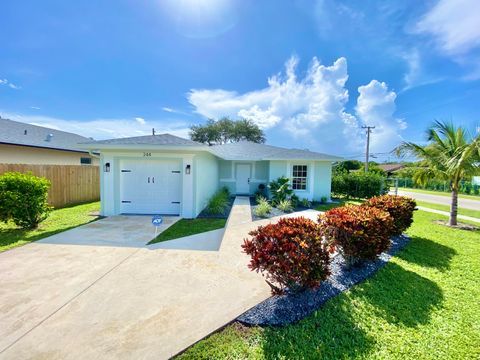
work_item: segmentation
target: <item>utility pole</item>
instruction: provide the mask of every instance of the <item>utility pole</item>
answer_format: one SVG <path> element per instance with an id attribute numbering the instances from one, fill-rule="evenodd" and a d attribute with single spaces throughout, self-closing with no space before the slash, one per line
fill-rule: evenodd
<path id="1" fill-rule="evenodd" d="M 370 135 L 375 126 L 362 126 L 363 129 L 366 129 L 367 139 L 366 145 L 366 149 L 365 168 L 365 173 L 369 172 L 368 171 L 369 159 L 369 149 Z"/>

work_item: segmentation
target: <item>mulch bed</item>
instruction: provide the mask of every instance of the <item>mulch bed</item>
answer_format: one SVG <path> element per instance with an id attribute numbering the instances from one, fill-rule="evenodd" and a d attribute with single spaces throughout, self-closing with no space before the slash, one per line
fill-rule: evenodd
<path id="1" fill-rule="evenodd" d="M 228 206 L 223 214 L 211 214 L 205 209 L 196 217 L 199 218 L 203 218 L 222 219 L 228 219 L 228 217 L 230 213 L 234 203 L 235 197 L 230 197 Z"/>
<path id="2" fill-rule="evenodd" d="M 331 275 L 318 289 L 305 291 L 297 294 L 275 295 L 257 305 L 240 316 L 236 319 L 243 324 L 248 325 L 275 326 L 282 326 L 296 322 L 306 317 L 322 306 L 325 302 L 375 274 L 381 268 L 399 251 L 409 242 L 410 238 L 404 235 L 392 238 L 392 247 L 386 252 L 382 253 L 378 259 L 349 269 L 346 268 L 344 258 L 339 254 L 335 255 L 330 265 Z"/>
<path id="3" fill-rule="evenodd" d="M 436 220 L 432 222 L 440 225 L 446 226 L 457 229 L 464 230 L 472 231 L 476 231 L 480 230 L 480 227 L 478 226 L 462 223 L 456 223 L 458 224 L 454 226 L 450 226 L 447 221 L 440 220 Z"/>

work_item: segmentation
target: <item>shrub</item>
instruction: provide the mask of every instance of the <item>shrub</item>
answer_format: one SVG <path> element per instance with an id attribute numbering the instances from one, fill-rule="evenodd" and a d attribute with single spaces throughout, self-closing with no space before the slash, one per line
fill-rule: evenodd
<path id="1" fill-rule="evenodd" d="M 257 200 L 257 205 L 254 212 L 255 214 L 256 215 L 260 217 L 265 217 L 271 212 L 272 208 L 272 207 L 266 199 L 262 197 L 257 197 L 256 202 Z"/>
<path id="2" fill-rule="evenodd" d="M 328 211 L 324 214 L 319 216 L 319 227 L 329 243 L 343 255 L 348 265 L 353 265 L 358 262 L 365 260 L 372 260 L 390 247 L 390 236 L 392 233 L 393 221 L 388 212 L 376 208 L 351 205 L 335 208 Z"/>
<path id="3" fill-rule="evenodd" d="M 293 210 L 293 207 L 291 201 L 287 199 L 286 199 L 279 202 L 276 207 L 280 210 L 284 212 L 289 212 Z"/>
<path id="4" fill-rule="evenodd" d="M 301 217 L 297 218 L 281 218 L 277 223 L 261 226 L 248 234 L 252 235 L 252 240 L 245 239 L 242 247 L 245 253 L 251 256 L 249 268 L 265 275 L 273 293 L 284 293 L 287 288 L 293 293 L 308 288 L 317 288 L 329 274 L 328 268 L 330 260 L 327 244 L 323 241 L 317 225 L 314 221 Z"/>
<path id="5" fill-rule="evenodd" d="M 389 213 L 393 220 L 393 226 L 392 235 L 400 235 L 407 229 L 408 229 L 413 222 L 413 213 L 416 207 L 416 201 L 406 196 L 387 195 L 374 197 L 366 201 L 362 206 L 374 207 L 385 211 Z"/>
<path id="6" fill-rule="evenodd" d="M 320 201 L 322 204 L 326 204 L 328 200 L 329 199 L 325 196 L 322 196 Z"/>
<path id="7" fill-rule="evenodd" d="M 209 214 L 216 215 L 220 215 L 224 214 L 228 207 L 229 203 L 229 190 L 225 187 L 223 187 L 214 194 L 210 199 L 207 205 L 206 209 Z"/>
<path id="8" fill-rule="evenodd" d="M 47 200 L 50 181 L 44 178 L 35 176 L 30 173 L 10 172 L 0 176 L 0 221 L 6 222 L 11 220 L 18 226 L 25 228 L 36 228 L 40 222 L 46 219 L 52 209 Z"/>
<path id="9" fill-rule="evenodd" d="M 311 206 L 311 202 L 306 198 L 302 198 L 300 202 L 303 207 L 310 208 Z"/>
<path id="10" fill-rule="evenodd" d="M 357 172 L 355 173 L 337 173 L 332 178 L 332 192 L 335 196 L 356 198 L 368 198 L 381 195 L 388 193 L 388 186 L 386 185 L 383 177 L 377 174 Z"/>
<path id="11" fill-rule="evenodd" d="M 273 204 L 276 205 L 281 201 L 288 199 L 293 195 L 294 191 L 290 187 L 288 178 L 282 176 L 279 178 L 270 182 L 268 186 L 271 194 Z"/>

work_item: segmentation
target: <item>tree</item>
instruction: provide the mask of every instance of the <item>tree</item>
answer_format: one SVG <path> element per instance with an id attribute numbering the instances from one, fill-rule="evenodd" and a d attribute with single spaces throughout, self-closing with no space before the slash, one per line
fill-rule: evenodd
<path id="1" fill-rule="evenodd" d="M 209 145 L 230 143 L 242 141 L 249 141 L 257 143 L 265 143 L 265 137 L 264 133 L 253 121 L 245 119 L 234 121 L 226 117 L 224 117 L 216 121 L 210 118 L 205 125 L 192 125 L 190 131 L 190 138 L 194 141 L 204 143 Z"/>
<path id="2" fill-rule="evenodd" d="M 427 131 L 427 139 L 428 143 L 425 145 L 420 145 L 410 142 L 404 142 L 396 149 L 397 155 L 402 155 L 407 154 L 412 155 L 423 161 L 426 166 L 418 168 L 414 175 L 413 181 L 422 185 L 426 185 L 427 181 L 433 178 L 450 181 L 451 199 L 449 226 L 457 225 L 458 192 L 460 187 L 461 180 L 480 172 L 480 134 L 478 133 L 474 136 L 462 127 L 456 127 L 451 123 L 436 121 Z"/>

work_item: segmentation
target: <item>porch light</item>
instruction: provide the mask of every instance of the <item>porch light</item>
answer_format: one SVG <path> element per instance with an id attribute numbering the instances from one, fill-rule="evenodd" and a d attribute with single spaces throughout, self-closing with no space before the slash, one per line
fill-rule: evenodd
<path id="1" fill-rule="evenodd" d="M 191 166 L 189 163 L 187 166 L 186 164 L 185 173 L 185 174 L 189 175 L 191 171 Z"/>
<path id="2" fill-rule="evenodd" d="M 104 166 L 104 172 L 110 172 L 110 163 L 108 162 L 106 162 Z"/>

